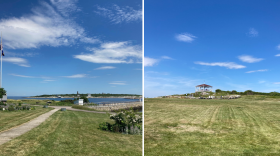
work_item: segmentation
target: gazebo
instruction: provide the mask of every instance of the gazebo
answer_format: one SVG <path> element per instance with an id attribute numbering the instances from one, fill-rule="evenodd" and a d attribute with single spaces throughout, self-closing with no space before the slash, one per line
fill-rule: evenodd
<path id="1" fill-rule="evenodd" d="M 212 92 L 212 86 L 205 84 L 200 84 L 202 85 L 197 85 L 195 89 L 195 92 Z"/>

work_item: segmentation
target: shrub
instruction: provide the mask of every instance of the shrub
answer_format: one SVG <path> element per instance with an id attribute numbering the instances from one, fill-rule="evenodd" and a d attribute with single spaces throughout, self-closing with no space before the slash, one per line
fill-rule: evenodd
<path id="1" fill-rule="evenodd" d="M 19 102 L 18 105 L 19 106 L 23 105 Z"/>
<path id="2" fill-rule="evenodd" d="M 8 109 L 10 111 L 15 111 L 15 107 L 13 106 L 9 106 Z"/>
<path id="3" fill-rule="evenodd" d="M 114 132 L 116 132 L 130 134 L 142 134 L 142 125 L 141 127 L 142 121 L 142 113 L 140 113 L 136 112 L 131 109 L 129 110 L 123 110 L 114 115 L 110 115 L 110 119 L 114 120 L 116 122 L 113 124 L 106 123 L 102 123 L 99 125 L 99 129 Z"/>

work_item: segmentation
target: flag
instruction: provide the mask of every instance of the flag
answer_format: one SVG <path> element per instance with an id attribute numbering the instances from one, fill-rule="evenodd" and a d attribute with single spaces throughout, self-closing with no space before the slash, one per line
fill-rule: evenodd
<path id="1" fill-rule="evenodd" d="M 2 56 L 5 56 L 3 50 L 2 51 Z"/>

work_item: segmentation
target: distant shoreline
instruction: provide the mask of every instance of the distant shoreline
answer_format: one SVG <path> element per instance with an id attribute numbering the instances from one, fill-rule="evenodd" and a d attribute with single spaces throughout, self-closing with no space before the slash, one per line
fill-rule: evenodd
<path id="1" fill-rule="evenodd" d="M 139 99 L 143 97 L 127 97 L 129 96 L 121 97 L 105 97 L 102 96 L 98 97 L 86 97 L 89 98 L 117 98 L 132 99 Z M 56 98 L 60 99 L 61 98 L 55 97 L 24 97 L 27 98 L 49 98 L 54 99 L 52 98 L 58 99 Z M 78 97 L 60 97 L 63 98 L 80 98 Z"/>

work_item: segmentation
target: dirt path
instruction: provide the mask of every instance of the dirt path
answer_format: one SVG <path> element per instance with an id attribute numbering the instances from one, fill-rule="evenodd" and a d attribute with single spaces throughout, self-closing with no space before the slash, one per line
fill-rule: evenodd
<path id="1" fill-rule="evenodd" d="M 0 133 L 0 145 L 5 143 L 25 133 L 38 126 L 43 122 L 50 116 L 54 113 L 60 109 L 55 108 L 55 109 L 48 112 L 39 116 L 36 118 L 32 120 L 17 127 L 13 128 L 9 130 L 4 131 Z"/>

